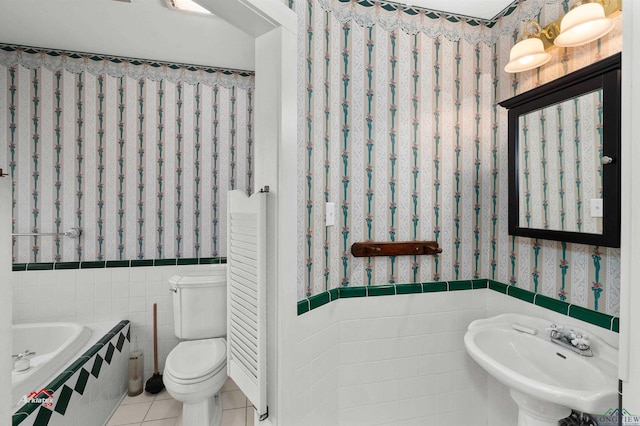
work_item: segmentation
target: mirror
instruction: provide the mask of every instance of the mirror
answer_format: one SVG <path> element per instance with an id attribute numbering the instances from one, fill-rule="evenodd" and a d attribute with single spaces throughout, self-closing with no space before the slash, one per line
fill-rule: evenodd
<path id="1" fill-rule="evenodd" d="M 621 55 L 618 54 L 500 103 L 504 107 L 509 109 L 509 233 L 512 235 L 604 246 L 619 247 L 620 241 L 620 73 Z"/>

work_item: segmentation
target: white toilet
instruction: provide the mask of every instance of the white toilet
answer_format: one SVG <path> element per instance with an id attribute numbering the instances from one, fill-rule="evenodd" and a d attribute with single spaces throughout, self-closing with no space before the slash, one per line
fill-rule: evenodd
<path id="1" fill-rule="evenodd" d="M 175 335 L 182 341 L 168 354 L 163 374 L 163 382 L 168 392 L 174 399 L 183 403 L 182 426 L 218 426 L 221 422 L 221 399 L 218 393 L 227 379 L 226 356 L 227 352 L 225 339 L 227 322 L 226 305 L 226 265 L 217 265 L 205 275 L 174 276 L 169 281 L 170 289 L 173 293 Z"/>

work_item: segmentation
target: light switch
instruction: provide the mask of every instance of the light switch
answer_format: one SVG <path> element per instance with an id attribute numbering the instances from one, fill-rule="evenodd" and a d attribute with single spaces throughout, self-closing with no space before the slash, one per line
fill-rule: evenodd
<path id="1" fill-rule="evenodd" d="M 325 204 L 325 225 L 328 226 L 334 226 L 335 224 L 336 217 L 335 212 L 335 203 L 331 202 L 329 202 Z"/>
<path id="2" fill-rule="evenodd" d="M 590 199 L 590 213 L 591 217 L 595 218 L 599 218 L 603 217 L 603 201 L 602 197 L 597 199 Z"/>

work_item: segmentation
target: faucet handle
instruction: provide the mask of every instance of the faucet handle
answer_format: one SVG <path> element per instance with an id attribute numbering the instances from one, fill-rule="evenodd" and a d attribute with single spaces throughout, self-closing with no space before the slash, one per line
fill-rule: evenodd
<path id="1" fill-rule="evenodd" d="M 546 331 L 553 332 L 560 332 L 564 330 L 564 327 L 556 324 L 555 323 L 551 323 L 549 327 L 546 328 Z"/>
<path id="2" fill-rule="evenodd" d="M 576 338 L 571 340 L 571 344 L 576 347 L 582 350 L 585 350 L 590 348 L 590 343 L 588 339 L 586 338 Z"/>

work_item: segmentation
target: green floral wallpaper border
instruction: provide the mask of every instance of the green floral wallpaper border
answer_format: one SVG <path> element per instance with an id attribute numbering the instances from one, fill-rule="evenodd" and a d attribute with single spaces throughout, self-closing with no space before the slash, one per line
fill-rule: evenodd
<path id="1" fill-rule="evenodd" d="M 394 284 L 374 286 L 345 287 L 335 288 L 302 300 L 297 303 L 297 313 L 301 315 L 341 298 L 385 296 L 451 291 L 471 290 L 487 288 L 559 313 L 618 333 L 619 329 L 619 317 L 613 316 L 572 304 L 497 281 L 485 279 L 417 283 L 405 284 Z"/>

